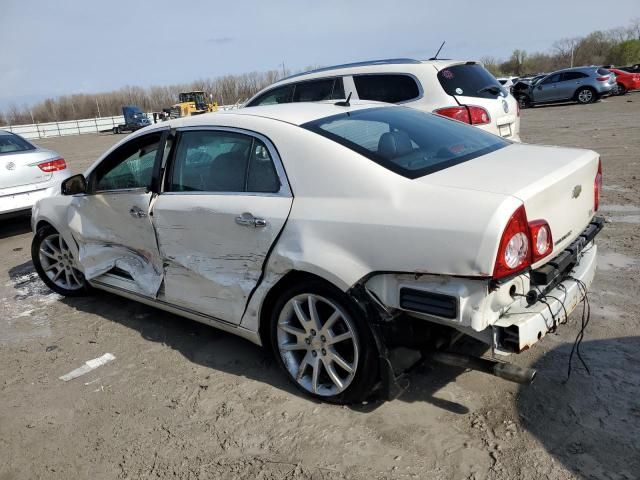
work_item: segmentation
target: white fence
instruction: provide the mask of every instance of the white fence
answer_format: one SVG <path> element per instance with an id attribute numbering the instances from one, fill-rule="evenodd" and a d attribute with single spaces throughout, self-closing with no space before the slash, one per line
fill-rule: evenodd
<path id="1" fill-rule="evenodd" d="M 27 139 L 36 139 L 50 137 L 54 137 L 92 133 L 98 133 L 102 131 L 112 130 L 116 126 L 124 123 L 124 118 L 121 114 L 120 116 L 103 117 L 97 118 L 33 124 L 25 125 L 18 125 L 0 126 L 0 130 L 6 130 L 18 134 Z M 237 105 L 230 105 L 226 106 L 220 106 L 218 110 L 227 110 L 239 107 Z M 148 112 L 147 116 L 153 124 L 153 114 Z"/>

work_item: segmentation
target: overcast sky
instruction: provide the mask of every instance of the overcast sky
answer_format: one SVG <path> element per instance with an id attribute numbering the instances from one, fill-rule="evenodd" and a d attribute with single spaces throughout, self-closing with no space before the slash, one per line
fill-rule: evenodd
<path id="1" fill-rule="evenodd" d="M 487 55 L 505 58 L 517 47 L 531 52 L 548 50 L 553 42 L 560 38 L 584 35 L 594 30 L 625 26 L 631 18 L 640 17 L 640 0 L 620 0 L 607 4 L 594 0 L 533 0 L 529 1 L 443 0 L 350 1 L 344 0 L 268 0 L 193 0 L 100 0 L 1 0 L 0 17 L 0 110 L 13 103 L 20 105 L 56 95 L 106 91 L 126 85 L 160 85 L 228 74 L 281 68 L 282 62 L 293 71 L 312 65 L 326 65 L 369 59 L 397 57 L 429 58 L 443 40 L 448 41 L 441 55 L 447 58 L 476 59 Z"/>

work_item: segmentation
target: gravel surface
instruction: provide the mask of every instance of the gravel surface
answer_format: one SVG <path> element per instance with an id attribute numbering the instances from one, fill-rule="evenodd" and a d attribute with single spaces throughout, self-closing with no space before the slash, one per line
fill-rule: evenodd
<path id="1" fill-rule="evenodd" d="M 265 351 L 237 337 L 109 294 L 68 300 L 50 292 L 36 277 L 29 256 L 31 235 L 27 219 L 0 220 L 0 480 L 49 478 L 308 479 L 377 478 L 488 479 L 639 479 L 640 475 L 640 193 L 640 92 L 586 106 L 568 105 L 529 109 L 522 112 L 522 137 L 526 142 L 591 148 L 601 153 L 605 180 L 601 209 L 610 221 L 599 237 L 599 270 L 590 294 L 591 320 L 582 347 L 591 375 L 576 363 L 570 381 L 565 383 L 569 352 L 579 329 L 581 306 L 575 311 L 567 325 L 512 361 L 540 369 L 534 385 L 522 387 L 479 373 L 444 367 L 420 369 L 411 376 L 411 388 L 397 400 L 348 408 L 316 403 L 297 393 Z M 60 152 L 78 173 L 123 135 L 86 135 L 37 141 Z M 57 378 L 106 353 L 113 353 L 115 360 L 67 383 Z"/>

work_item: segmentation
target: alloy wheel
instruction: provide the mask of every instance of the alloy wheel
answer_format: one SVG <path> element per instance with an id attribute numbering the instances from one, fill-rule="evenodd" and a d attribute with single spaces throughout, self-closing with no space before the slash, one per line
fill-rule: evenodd
<path id="1" fill-rule="evenodd" d="M 38 253 L 41 265 L 44 272 L 51 281 L 57 286 L 63 289 L 70 290 L 78 290 L 84 288 L 85 280 L 83 274 L 79 271 L 73 255 L 68 246 L 60 234 L 56 233 L 52 233 L 44 238 L 40 245 Z"/>
<path id="2" fill-rule="evenodd" d="M 359 354 L 359 343 L 354 323 L 348 314 L 334 301 L 315 294 L 305 293 L 293 297 L 285 304 L 279 316 L 277 326 L 277 346 L 285 367 L 293 379 L 305 390 L 314 394 L 327 397 L 339 394 L 348 388 L 355 377 Z"/>
<path id="3" fill-rule="evenodd" d="M 590 103 L 593 98 L 593 92 L 590 90 L 586 89 L 579 91 L 578 98 L 581 103 Z"/>

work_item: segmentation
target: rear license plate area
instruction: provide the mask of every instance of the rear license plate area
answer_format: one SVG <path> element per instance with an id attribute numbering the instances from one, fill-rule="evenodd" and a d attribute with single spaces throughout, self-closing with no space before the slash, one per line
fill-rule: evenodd
<path id="1" fill-rule="evenodd" d="M 508 137 L 512 135 L 511 127 L 510 123 L 505 125 L 499 125 L 498 127 L 500 136 L 504 137 Z"/>

